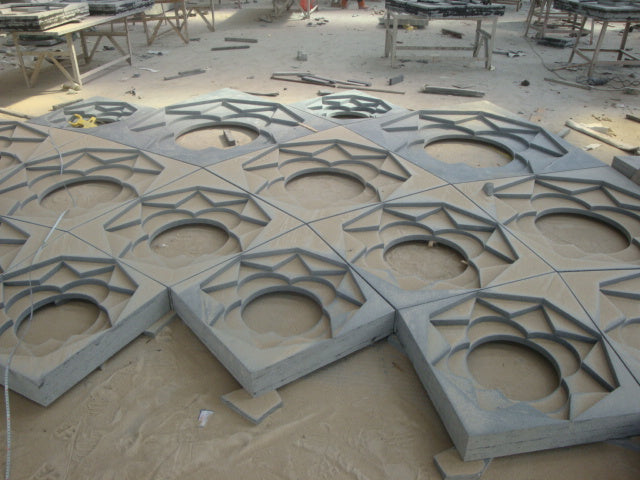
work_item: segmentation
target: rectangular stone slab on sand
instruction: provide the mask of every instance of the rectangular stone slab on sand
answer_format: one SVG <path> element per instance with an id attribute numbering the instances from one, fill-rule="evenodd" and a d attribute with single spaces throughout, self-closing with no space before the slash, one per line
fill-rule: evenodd
<path id="1" fill-rule="evenodd" d="M 244 417 L 255 424 L 259 424 L 267 417 L 283 405 L 282 400 L 277 391 L 273 391 L 265 393 L 257 397 L 253 397 L 247 393 L 245 389 L 239 389 L 222 396 L 221 398 L 224 403 L 237 413 Z"/>

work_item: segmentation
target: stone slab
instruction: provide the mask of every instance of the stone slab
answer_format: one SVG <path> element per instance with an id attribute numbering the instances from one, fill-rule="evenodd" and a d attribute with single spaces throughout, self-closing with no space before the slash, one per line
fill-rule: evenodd
<path id="1" fill-rule="evenodd" d="M 636 1 L 595 1 L 573 0 L 554 0 L 554 8 L 573 13 L 583 16 L 587 16 L 596 20 L 619 21 L 636 21 L 640 20 L 640 3 Z"/>
<path id="2" fill-rule="evenodd" d="M 126 147 L 104 139 L 91 137 L 71 131 L 51 129 L 67 139 L 51 148 L 41 149 L 45 153 L 31 154 L 22 168 L 16 168 L 0 180 L 0 213 L 15 218 L 51 227 L 57 222 L 59 228 L 67 230 L 92 219 L 123 204 L 134 201 L 139 197 L 194 171 L 197 167 L 175 161 L 162 156 Z"/>
<path id="3" fill-rule="evenodd" d="M 458 453 L 455 448 L 451 448 L 434 456 L 434 461 L 439 472 L 444 480 L 480 480 L 490 463 L 490 459 L 485 459 L 466 462 L 462 461 Z"/>
<path id="4" fill-rule="evenodd" d="M 484 101 L 465 104 L 453 109 L 422 110 L 390 118 L 374 119 L 349 125 L 351 129 L 451 183 L 467 182 L 476 180 L 509 177 L 531 173 L 546 173 L 603 166 L 598 160 L 538 125 L 525 121 L 489 102 Z M 513 159 L 502 166 L 479 167 L 463 163 L 452 163 L 440 160 L 425 152 L 425 146 L 445 141 L 468 142 L 498 149 Z"/>
<path id="5" fill-rule="evenodd" d="M 474 182 L 455 185 L 458 189 L 500 222 L 514 235 L 536 253 L 557 271 L 608 269 L 635 269 L 640 265 L 640 192 L 634 183 L 610 167 L 603 167 L 545 175 L 501 179 L 488 182 Z M 628 241 L 628 245 L 614 252 L 599 251 L 596 247 L 588 251 L 571 243 L 548 237 L 537 226 L 537 220 L 552 214 L 568 214 L 596 220 L 614 228 Z"/>
<path id="6" fill-rule="evenodd" d="M 200 166 L 207 166 L 273 145 L 309 134 L 335 125 L 334 123 L 311 114 L 292 109 L 283 105 L 227 88 L 166 107 L 144 116 L 123 120 L 120 125 L 129 133 L 123 132 L 122 143 L 144 149 Z M 175 140 L 183 135 L 201 129 L 213 127 L 220 128 L 225 126 L 246 128 L 257 136 L 251 142 L 226 148 L 211 147 L 192 149 L 179 145 Z"/>
<path id="7" fill-rule="evenodd" d="M 385 7 L 394 11 L 431 18 L 466 17 L 503 16 L 506 8 L 504 5 L 492 5 L 484 0 L 470 0 L 463 2 L 449 1 L 445 0 L 437 1 L 431 0 L 427 1 L 415 0 L 385 0 Z"/>
<path id="8" fill-rule="evenodd" d="M 443 180 L 413 165 L 409 162 L 344 127 L 340 126 L 309 135 L 298 141 L 283 143 L 260 152 L 220 163 L 208 168 L 213 173 L 256 195 L 267 202 L 305 222 L 357 209 L 365 205 L 408 195 L 445 184 Z M 330 190 L 319 199 L 291 192 L 290 182 L 310 174 L 323 174 L 349 180 L 360 187 L 360 191 L 342 198 L 335 198 L 343 192 L 334 193 Z"/>
<path id="9" fill-rule="evenodd" d="M 557 274 L 551 274 L 460 297 L 457 301 L 443 300 L 400 311 L 397 326 L 398 334 L 417 372 L 459 453 L 465 461 L 482 459 L 597 441 L 637 434 L 640 429 L 639 390 L 640 386 Z M 558 387 L 544 398 L 524 400 L 510 398 L 500 390 L 481 385 L 472 374 L 467 359 L 473 349 L 489 342 L 506 342 L 530 348 L 545 356 L 556 367 L 560 381 Z"/>
<path id="10" fill-rule="evenodd" d="M 281 398 L 277 391 L 267 392 L 257 397 L 253 397 L 243 389 L 239 389 L 222 396 L 221 399 L 228 407 L 254 424 L 260 423 L 278 409 L 282 407 L 283 403 Z"/>
<path id="11" fill-rule="evenodd" d="M 198 337 L 247 391 L 254 396 L 276 389 L 389 335 L 393 330 L 395 312 L 374 290 L 361 279 L 307 227 L 303 226 L 225 264 L 171 288 L 172 302 L 177 313 Z M 261 332 L 250 326 L 243 317 L 243 309 L 255 299 L 275 292 L 285 292 L 305 296 L 321 307 L 322 313 L 316 323 L 304 332 L 286 329 L 288 333 L 271 330 Z"/>
<path id="12" fill-rule="evenodd" d="M 453 186 L 448 185 L 362 209 L 331 217 L 311 223 L 311 227 L 331 245 L 334 250 L 353 266 L 359 274 L 396 308 L 402 308 L 456 295 L 479 288 L 485 288 L 551 272 L 552 268 Z M 455 268 L 453 259 L 439 267 L 449 269 L 456 273 L 452 278 L 430 270 L 422 271 L 415 266 L 393 263 L 393 250 L 404 247 L 413 250 L 413 260 L 416 264 L 422 262 L 426 265 L 434 262 L 427 247 L 447 248 L 457 253 L 458 261 L 467 267 Z"/>
<path id="13" fill-rule="evenodd" d="M 186 176 L 73 229 L 72 233 L 80 238 L 88 239 L 96 247 L 126 264 L 168 286 L 173 285 L 235 257 L 300 226 L 301 222 L 205 170 L 198 170 Z M 192 236 L 190 244 L 186 239 L 191 235 L 199 235 L 193 229 L 206 236 L 201 240 Z M 163 236 L 170 237 L 169 244 L 162 243 Z M 178 236 L 171 237 L 171 230 Z M 186 235 L 184 242 L 180 235 Z"/>
<path id="14" fill-rule="evenodd" d="M 5 5 L 0 7 L 0 30 L 39 31 L 58 26 L 89 15 L 89 8 L 87 2 L 70 3 L 60 2 L 58 3 L 52 2 L 50 3 L 14 3 Z"/>
<path id="15" fill-rule="evenodd" d="M 397 115 L 395 114 L 407 113 L 407 109 L 392 104 L 362 92 L 354 89 L 315 98 L 292 104 L 291 107 L 305 111 L 330 120 L 339 125 L 345 125 L 371 118 L 376 118 Z"/>
<path id="16" fill-rule="evenodd" d="M 640 156 L 622 156 L 618 155 L 613 158 L 612 167 L 637 184 L 640 184 Z"/>
<path id="17" fill-rule="evenodd" d="M 79 1 L 83 1 L 87 3 L 89 8 L 89 15 L 112 15 L 122 13 L 128 11 L 152 6 L 154 4 L 154 0 L 66 0 L 72 2 Z"/>
<path id="18" fill-rule="evenodd" d="M 3 369 L 9 364 L 9 385 L 11 389 L 44 406 L 50 404 L 139 335 L 169 310 L 169 297 L 164 286 L 108 257 L 86 243 L 66 233 L 49 242 L 28 261 L 16 268 L 3 273 L 3 300 L 0 327 L 0 364 Z M 77 326 L 69 337 L 59 339 L 59 334 L 54 334 L 55 327 L 29 323 L 33 313 L 45 306 L 57 307 L 71 301 L 80 301 L 95 305 L 99 313 L 91 324 Z M 23 338 L 26 332 L 46 328 L 37 338 L 45 335 L 46 340 L 31 343 Z"/>

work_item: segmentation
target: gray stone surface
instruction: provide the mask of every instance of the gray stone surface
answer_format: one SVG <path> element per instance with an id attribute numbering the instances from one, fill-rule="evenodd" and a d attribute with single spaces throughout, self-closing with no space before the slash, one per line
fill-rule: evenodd
<path id="1" fill-rule="evenodd" d="M 88 244 L 66 233 L 45 242 L 36 252 L 3 275 L 3 301 L 0 316 L 0 367 L 4 370 L 9 364 L 9 384 L 11 389 L 44 406 L 48 405 L 133 340 L 169 310 L 169 296 L 162 285 L 115 261 Z M 33 313 L 44 306 L 65 304 L 70 301 L 84 301 L 97 306 L 99 313 L 92 323 L 85 325 L 81 323 L 74 329 L 74 334 L 66 339 L 60 339 L 55 335 L 44 341 L 32 342 L 25 338 L 25 330 L 30 333 L 46 327 L 39 323 L 30 324 Z"/>
<path id="2" fill-rule="evenodd" d="M 463 460 L 475 460 L 626 436 L 637 430 L 640 417 L 638 406 L 639 385 L 609 343 L 601 334 L 557 274 L 549 274 L 449 300 L 430 303 L 401 311 L 397 325 L 398 334 Z M 468 354 L 475 348 L 489 342 L 504 342 L 527 346 L 536 350 L 556 367 L 560 381 L 556 389 L 544 398 L 529 400 L 518 400 L 507 397 L 502 391 L 480 385 L 472 374 L 467 363 Z"/>
<path id="3" fill-rule="evenodd" d="M 176 311 L 198 337 L 251 395 L 258 395 L 275 389 L 391 334 L 394 323 L 394 309 L 387 303 L 306 227 L 301 227 L 227 263 L 171 288 L 172 302 Z M 309 330 L 299 333 L 258 332 L 248 326 L 242 316 L 244 309 L 252 300 L 275 292 L 287 292 L 306 296 L 321 306 L 322 315 Z"/>
<path id="4" fill-rule="evenodd" d="M 67 0 L 71 2 L 82 1 L 87 2 L 89 9 L 89 15 L 112 15 L 140 8 L 149 7 L 154 4 L 154 0 Z"/>
<path id="5" fill-rule="evenodd" d="M 430 18 L 463 17 L 472 17 L 491 16 L 496 15 L 500 16 L 504 15 L 505 5 L 491 5 L 490 2 L 483 0 L 470 0 L 462 2 L 442 0 L 437 1 L 435 0 L 424 1 L 418 0 L 386 0 L 385 3 L 386 8 L 409 14 L 426 16 Z"/>
<path id="6" fill-rule="evenodd" d="M 487 102 L 476 102 L 462 108 L 447 110 L 423 110 L 397 116 L 393 118 L 376 119 L 370 122 L 360 122 L 350 126 L 351 129 L 389 149 L 436 175 L 452 183 L 467 182 L 475 180 L 508 177 L 528 173 L 543 173 L 603 166 L 601 162 L 539 126 L 522 120 Z M 513 159 L 507 165 L 491 167 L 476 167 L 462 163 L 446 163 L 431 156 L 424 150 L 427 145 L 448 140 L 472 142 L 495 147 L 509 154 Z"/>
<path id="7" fill-rule="evenodd" d="M 291 106 L 310 113 L 329 119 L 340 125 L 352 123 L 366 119 L 393 115 L 408 112 L 405 108 L 396 106 L 387 102 L 353 89 L 300 102 Z"/>
<path id="8" fill-rule="evenodd" d="M 627 177 L 633 180 L 636 184 L 640 184 L 640 156 L 615 156 L 612 163 L 612 167 Z"/>
<path id="9" fill-rule="evenodd" d="M 398 335 L 463 459 L 472 460 L 640 434 L 640 346 L 637 342 L 640 281 L 640 187 L 630 179 L 544 129 L 484 101 L 445 109 L 410 112 L 355 91 L 287 106 L 226 89 L 159 110 L 97 97 L 26 123 L 0 122 L 0 259 L 4 297 L 0 335 L 0 362 L 7 362 L 13 347 L 19 345 L 11 365 L 10 388 L 47 405 L 141 332 L 154 332 L 171 318 L 170 306 L 251 395 L 269 392 L 393 333 Z M 557 388 L 543 398 L 524 400 L 480 384 L 470 372 L 467 356 L 482 344 L 498 341 L 521 345 L 541 354 L 558 372 Z M 19 326 L 31 309 L 81 298 L 99 307 L 103 319 L 69 337 L 31 346 L 20 341 Z M 261 330 L 242 316 L 245 308 L 257 299 L 275 294 L 303 295 L 317 305 L 320 318 L 306 330 Z M 616 251 L 589 251 L 570 242 L 547 237 L 536 220 L 552 214 L 568 214 L 596 220 L 618 230 L 625 243 Z M 472 140 L 510 152 L 514 159 L 504 166 L 482 168 L 440 161 L 425 153 L 425 144 L 444 139 Z M 213 125 L 235 125 L 254 130 L 256 138 L 231 148 L 177 144 L 181 134 Z M 215 249 L 191 252 L 187 235 L 175 256 L 162 255 L 161 236 L 181 227 L 211 227 L 223 238 Z M 454 252 L 451 275 L 434 278 L 417 255 L 395 265 L 391 252 L 404 244 L 427 250 L 444 246 Z M 289 188 L 292 180 L 318 174 L 346 179 L 362 188 L 350 196 L 312 195 Z M 66 124 L 75 113 L 105 115 L 114 121 L 92 129 L 74 130 Z M 454 478 L 474 470 L 470 464 L 452 462 L 451 452 L 435 461 Z M 342 121 L 331 117 L 344 110 L 362 117 Z M 281 317 L 285 326 L 296 325 L 297 315 Z"/>
<path id="10" fill-rule="evenodd" d="M 13 3 L 0 7 L 0 30 L 39 31 L 54 27 L 89 15 L 89 8 L 87 2 L 76 3 L 52 2 L 35 4 L 27 3 Z"/>
<path id="11" fill-rule="evenodd" d="M 123 120 L 120 124 L 128 133 L 123 132 L 120 142 L 129 145 L 170 156 L 198 166 L 207 166 L 273 145 L 279 142 L 288 141 L 334 125 L 334 123 L 283 105 L 231 89 L 223 89 L 213 93 L 194 98 L 186 102 L 169 106 L 144 116 Z M 254 132 L 258 136 L 253 141 L 230 148 L 221 148 L 211 147 L 192 150 L 181 146 L 176 143 L 177 138 L 190 132 L 210 127 L 225 127 L 242 127 Z"/>

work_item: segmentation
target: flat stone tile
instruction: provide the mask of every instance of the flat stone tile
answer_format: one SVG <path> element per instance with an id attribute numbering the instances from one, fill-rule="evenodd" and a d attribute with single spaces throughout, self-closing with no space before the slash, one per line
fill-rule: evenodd
<path id="1" fill-rule="evenodd" d="M 347 261 L 388 301 L 398 309 L 480 288 L 485 288 L 551 272 L 551 268 L 493 219 L 452 186 L 444 186 L 389 202 L 331 217 L 311 223 L 312 228 Z"/>
<path id="2" fill-rule="evenodd" d="M 358 90 L 356 86 L 353 90 L 340 91 L 336 93 L 306 100 L 292 104 L 291 107 L 329 120 L 338 125 L 347 125 L 371 118 L 389 117 L 409 112 L 406 108 L 397 106 Z"/>
<path id="3" fill-rule="evenodd" d="M 356 209 L 366 205 L 403 196 L 445 184 L 445 182 L 343 127 L 337 127 L 305 137 L 303 141 L 291 142 L 231 161 L 224 162 L 209 168 L 209 170 L 294 216 L 306 222 Z"/>
<path id="4" fill-rule="evenodd" d="M 165 285 L 173 285 L 300 226 L 301 222 L 243 191 L 205 170 L 199 170 L 115 210 L 109 212 L 72 230 L 73 234 L 89 242 L 96 247 Z"/>
<path id="5" fill-rule="evenodd" d="M 283 403 L 281 398 L 277 391 L 267 392 L 257 397 L 253 397 L 247 393 L 244 389 L 239 389 L 224 395 L 220 399 L 230 408 L 237 413 L 253 423 L 258 424 L 278 409 L 282 407 Z"/>
<path id="6" fill-rule="evenodd" d="M 640 269 L 633 271 L 625 271 L 615 270 L 611 271 L 567 272 L 561 273 L 562 277 L 573 293 L 583 306 L 602 334 L 632 373 L 636 380 L 640 382 Z"/>
<path id="7" fill-rule="evenodd" d="M 518 118 L 514 115 L 488 102 L 474 102 L 451 109 L 421 110 L 394 117 L 354 123 L 349 128 L 442 178 L 453 183 L 508 177 L 530 173 L 543 173 L 603 166 L 599 161 L 550 132 L 537 125 Z M 450 147 L 452 154 L 446 160 L 436 158 L 424 150 L 431 144 L 452 142 L 463 142 L 483 148 L 497 148 L 512 160 L 503 165 L 493 165 L 489 162 L 483 162 L 482 150 L 467 163 L 457 161 L 454 147 Z"/>
<path id="8" fill-rule="evenodd" d="M 632 182 L 609 167 L 555 174 L 459 184 L 456 187 L 500 222 L 521 241 L 534 251 L 557 271 L 591 270 L 598 269 L 634 269 L 640 267 L 640 191 Z M 551 219 L 558 225 L 545 231 L 541 221 Z M 609 233 L 598 233 L 603 228 L 607 229 Z M 608 239 L 617 240 L 613 244 Z"/>
<path id="9" fill-rule="evenodd" d="M 10 361 L 10 388 L 45 407 L 51 403 L 134 339 L 148 327 L 169 311 L 169 297 L 165 287 L 127 267 L 71 235 L 65 234 L 50 241 L 28 261 L 3 274 L 3 308 L 0 312 L 0 363 L 4 369 Z M 44 307 L 63 310 L 54 321 L 50 309 L 47 314 L 47 323 L 38 318 L 38 310 Z M 96 309 L 86 318 L 78 318 L 78 308 Z M 82 306 L 78 307 L 65 315 L 64 308 L 79 301 Z"/>
<path id="10" fill-rule="evenodd" d="M 467 461 L 591 442 L 637 434 L 640 430 L 639 385 L 559 276 L 554 273 L 462 296 L 429 303 L 400 311 L 397 327 L 399 337 L 462 458 Z M 496 386 L 482 384 L 472 372 L 473 360 L 469 355 L 477 348 L 495 342 L 501 345 L 509 344 L 526 348 L 541 354 L 555 368 L 559 381 L 556 388 L 538 398 L 515 395 Z M 520 360 L 503 355 L 495 370 Z"/>
<path id="11" fill-rule="evenodd" d="M 171 288 L 172 302 L 176 311 L 197 336 L 250 394 L 255 396 L 276 389 L 393 333 L 395 311 L 308 227 L 303 226 L 225 264 Z M 259 323 L 247 314 L 252 302 L 259 299 L 260 316 Z M 283 294 L 295 303 L 288 309 L 281 307 Z"/>
<path id="12" fill-rule="evenodd" d="M 332 127 L 333 123 L 313 115 L 289 108 L 283 105 L 231 89 L 223 89 L 215 92 L 197 97 L 136 118 L 124 119 L 118 123 L 130 132 L 124 143 L 174 158 L 199 166 L 207 166 L 270 146 L 304 136 L 322 129 Z M 222 127 L 230 129 L 240 127 L 254 133 L 255 138 L 248 143 L 239 143 L 234 146 L 195 145 L 191 149 L 176 142 L 180 137 L 188 133 L 207 128 L 217 128 L 217 135 L 222 135 Z"/>

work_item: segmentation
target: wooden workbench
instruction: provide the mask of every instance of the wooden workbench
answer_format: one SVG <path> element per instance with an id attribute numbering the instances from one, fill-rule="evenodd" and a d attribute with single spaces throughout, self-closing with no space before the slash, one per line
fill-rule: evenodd
<path id="1" fill-rule="evenodd" d="M 396 50 L 467 50 L 473 52 L 473 57 L 477 57 L 483 44 L 485 48 L 485 68 L 491 69 L 497 19 L 504 15 L 505 5 L 499 5 L 483 4 L 479 2 L 463 4 L 459 3 L 450 3 L 445 0 L 440 2 L 424 3 L 415 1 L 395 0 L 386 0 L 385 6 L 387 13 L 385 24 L 385 57 L 391 57 L 391 67 L 395 64 Z M 471 47 L 445 46 L 409 46 L 399 44 L 397 39 L 398 25 L 407 20 L 416 20 L 426 22 L 436 20 L 454 20 L 458 21 L 471 20 L 476 22 L 476 33 L 474 43 Z M 491 31 L 482 28 L 482 21 L 491 21 Z"/>
<path id="2" fill-rule="evenodd" d="M 640 66 L 640 56 L 631 53 L 626 47 L 631 24 L 640 22 L 640 4 L 630 5 L 623 4 L 617 5 L 604 5 L 595 1 L 591 2 L 574 0 L 554 0 L 554 8 L 582 16 L 583 20 L 578 31 L 582 31 L 588 19 L 591 19 L 602 22 L 602 27 L 594 48 L 580 48 L 578 37 L 571 53 L 567 66 L 561 68 L 580 66 L 588 66 L 587 77 L 591 78 L 595 66 L 600 65 L 635 66 Z M 617 49 L 603 49 L 602 47 L 605 35 L 609 24 L 618 22 L 625 25 L 620 45 Z M 599 60 L 600 53 L 616 53 L 616 60 L 603 61 Z M 573 58 L 577 55 L 587 62 L 572 65 Z"/>
<path id="3" fill-rule="evenodd" d="M 129 18 L 144 11 L 144 7 L 112 15 L 89 16 L 63 25 L 40 31 L 11 31 L 16 49 L 16 55 L 27 86 L 32 87 L 37 81 L 44 60 L 49 59 L 67 79 L 81 87 L 83 79 L 96 74 L 120 62 L 132 63 L 132 51 L 128 28 L 128 22 Z M 85 72 L 81 73 L 78 64 L 78 57 L 74 43 L 74 36 L 77 32 L 80 39 L 83 59 L 85 64 L 89 64 L 97 50 L 103 38 L 107 39 L 119 54 L 117 58 Z M 60 51 L 60 46 L 50 47 L 37 47 L 33 49 L 26 49 L 20 45 L 20 39 L 27 37 L 39 37 L 43 35 L 61 37 L 65 38 L 65 48 Z M 33 71 L 29 74 L 24 61 L 24 56 L 36 56 Z M 58 60 L 62 58 L 68 58 L 71 64 L 71 72 Z M 89 49 L 87 42 L 88 37 L 97 37 L 94 45 Z M 124 37 L 125 46 L 118 44 L 117 37 Z M 116 30 L 115 26 L 122 26 Z"/>

